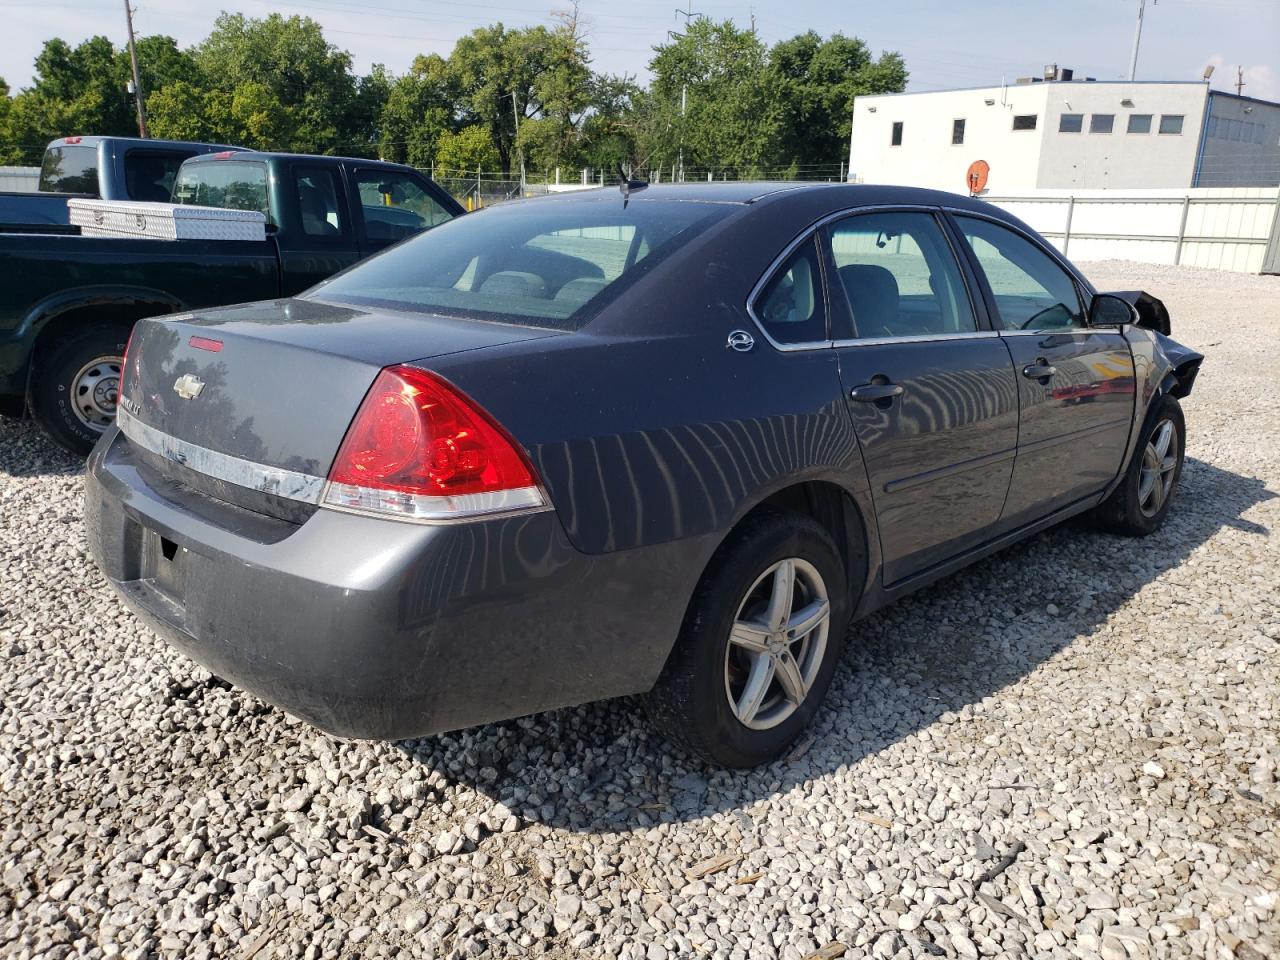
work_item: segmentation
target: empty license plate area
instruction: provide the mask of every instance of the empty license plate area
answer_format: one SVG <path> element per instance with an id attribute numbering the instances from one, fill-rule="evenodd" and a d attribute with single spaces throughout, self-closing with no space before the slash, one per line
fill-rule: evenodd
<path id="1" fill-rule="evenodd" d="M 152 530 L 144 530 L 142 549 L 142 579 L 151 581 L 153 586 L 175 601 L 181 603 L 185 592 L 185 578 L 187 550 L 171 540 Z"/>

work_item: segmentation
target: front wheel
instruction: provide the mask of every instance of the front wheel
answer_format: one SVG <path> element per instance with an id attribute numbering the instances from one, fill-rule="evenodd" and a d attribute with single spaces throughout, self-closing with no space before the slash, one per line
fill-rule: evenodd
<path id="1" fill-rule="evenodd" d="M 33 415 L 47 435 L 62 447 L 78 455 L 87 455 L 100 435 L 114 422 L 120 386 L 123 357 L 130 330 L 128 326 L 112 324 L 85 328 L 69 334 L 56 341 L 40 360 L 34 372 L 31 396 Z"/>
<path id="2" fill-rule="evenodd" d="M 1157 401 L 1159 405 L 1140 436 L 1130 463 L 1121 484 L 1094 512 L 1093 517 L 1098 526 L 1109 532 L 1130 536 L 1145 536 L 1155 532 L 1163 524 L 1171 505 L 1183 467 L 1185 450 L 1185 421 L 1178 401 L 1173 396 L 1165 396 Z"/>
<path id="3" fill-rule="evenodd" d="M 728 767 L 749 768 L 777 757 L 809 723 L 824 698 L 842 650 L 849 609 L 845 571 L 838 550 L 826 530 L 806 516 L 772 511 L 750 518 L 721 546 L 696 590 L 675 648 L 646 704 L 653 723 L 669 737 L 710 763 Z"/>

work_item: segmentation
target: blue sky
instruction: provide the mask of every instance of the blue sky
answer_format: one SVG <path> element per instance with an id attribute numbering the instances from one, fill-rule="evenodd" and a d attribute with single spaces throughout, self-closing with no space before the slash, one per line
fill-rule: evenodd
<path id="1" fill-rule="evenodd" d="M 1127 73 L 1138 0 L 915 0 L 825 3 L 814 0 L 759 0 L 737 3 L 695 2 L 693 11 L 749 26 L 753 14 L 761 37 L 771 42 L 811 28 L 825 35 L 837 31 L 862 37 L 875 50 L 899 50 L 907 60 L 911 90 L 983 85 L 1038 72 L 1051 61 L 1101 79 L 1122 79 Z M 513 26 L 549 22 L 551 10 L 568 5 L 567 0 L 362 0 L 229 0 L 207 4 L 180 0 L 137 0 L 135 26 L 140 33 L 169 33 L 185 46 L 205 36 L 219 7 L 261 17 L 272 11 L 306 15 L 321 21 L 330 40 L 352 53 L 358 71 L 378 62 L 399 73 L 421 52 L 448 53 L 454 41 L 473 27 L 498 20 Z M 1161 0 L 1148 2 L 1138 74 L 1140 79 L 1198 79 L 1206 63 L 1217 65 L 1213 86 L 1231 90 L 1238 64 L 1245 68 L 1245 94 L 1280 100 L 1280 0 Z M 74 43 L 97 32 L 124 42 L 123 4 L 116 0 L 0 0 L 0 16 L 6 21 L 5 40 L 0 49 L 0 73 L 15 89 L 30 83 L 33 60 L 45 38 L 56 35 Z M 645 76 L 651 48 L 683 21 L 675 13 L 675 0 L 582 1 L 596 69 Z"/>

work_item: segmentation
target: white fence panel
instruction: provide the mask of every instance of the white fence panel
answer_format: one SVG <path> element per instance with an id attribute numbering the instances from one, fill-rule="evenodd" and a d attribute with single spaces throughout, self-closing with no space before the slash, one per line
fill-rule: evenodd
<path id="1" fill-rule="evenodd" d="M 0 191 L 28 192 L 37 190 L 40 167 L 14 166 L 0 166 Z"/>
<path id="2" fill-rule="evenodd" d="M 1087 191 L 1039 190 L 1018 196 L 988 198 L 991 202 L 1025 221 L 1071 258 L 1081 260 L 1120 258 L 1163 264 L 1184 264 L 1257 274 L 1263 269 L 1269 239 L 1280 229 L 1280 190 L 1273 188 L 1184 189 L 1180 190 Z"/>

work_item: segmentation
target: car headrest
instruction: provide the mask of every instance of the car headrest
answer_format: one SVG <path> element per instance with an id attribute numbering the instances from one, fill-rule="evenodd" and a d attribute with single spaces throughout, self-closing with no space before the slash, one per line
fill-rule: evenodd
<path id="1" fill-rule="evenodd" d="M 563 285 L 556 293 L 554 299 L 561 302 L 570 302 L 576 305 L 582 305 L 600 292 L 606 285 L 604 279 L 594 278 L 577 278 Z"/>
<path id="2" fill-rule="evenodd" d="M 546 299 L 546 287 L 543 279 L 535 274 L 521 271 L 497 271 L 482 282 L 478 292 L 514 297 Z"/>
<path id="3" fill-rule="evenodd" d="M 854 316 L 855 323 L 872 323 L 876 326 L 891 325 L 898 317 L 900 294 L 898 284 L 893 274 L 887 269 L 878 265 L 853 264 L 838 268 L 838 273 L 846 291 Z"/>

